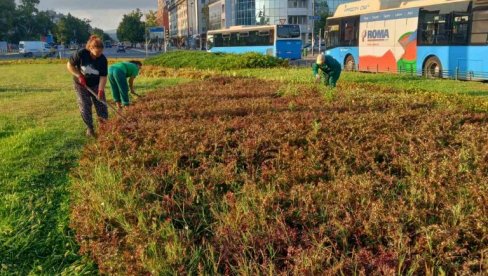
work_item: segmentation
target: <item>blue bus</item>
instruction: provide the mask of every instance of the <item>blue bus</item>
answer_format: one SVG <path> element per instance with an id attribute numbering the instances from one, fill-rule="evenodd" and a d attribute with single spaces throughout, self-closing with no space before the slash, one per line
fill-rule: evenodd
<path id="1" fill-rule="evenodd" d="M 289 59 L 293 60 L 301 58 L 301 51 L 302 45 L 301 34 L 299 25 L 268 25 L 246 26 L 236 26 L 225 29 L 207 31 L 207 48 L 209 52 L 235 53 L 239 54 L 243 53 L 254 52 L 260 53 L 264 55 L 269 55 L 285 59 Z"/>
<path id="2" fill-rule="evenodd" d="M 355 70 L 371 72 L 403 72 L 425 76 L 431 78 L 446 78 L 470 80 L 488 80 L 488 1 L 446 0 L 402 1 L 363 0 L 340 5 L 333 17 L 327 18 L 326 33 L 326 40 L 327 54 L 332 56 L 342 63 L 345 70 Z"/>

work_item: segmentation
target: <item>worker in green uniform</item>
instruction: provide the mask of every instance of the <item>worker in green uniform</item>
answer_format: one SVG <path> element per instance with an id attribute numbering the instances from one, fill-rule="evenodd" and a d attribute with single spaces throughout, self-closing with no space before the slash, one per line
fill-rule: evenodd
<path id="1" fill-rule="evenodd" d="M 108 77 L 112 90 L 112 95 L 118 107 L 121 108 L 130 104 L 129 95 L 129 89 L 132 94 L 136 94 L 134 88 L 134 80 L 138 75 L 143 63 L 139 61 L 131 61 L 127 62 L 122 62 L 116 63 L 111 66 L 108 71 Z M 127 82 L 127 78 L 129 78 L 129 82 Z"/>
<path id="2" fill-rule="evenodd" d="M 321 70 L 324 78 L 324 84 L 327 86 L 336 87 L 337 80 L 339 79 L 341 72 L 341 64 L 337 60 L 330 56 L 321 54 L 317 57 L 316 62 L 312 66 L 313 73 L 316 80 L 316 82 L 320 82 L 320 78 L 319 69 Z"/>

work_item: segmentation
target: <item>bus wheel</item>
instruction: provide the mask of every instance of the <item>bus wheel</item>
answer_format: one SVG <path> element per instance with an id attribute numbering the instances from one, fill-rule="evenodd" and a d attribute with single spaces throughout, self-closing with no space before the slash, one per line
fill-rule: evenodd
<path id="1" fill-rule="evenodd" d="M 344 63 L 344 70 L 347 71 L 354 71 L 356 66 L 354 58 L 352 55 L 348 55 Z"/>
<path id="2" fill-rule="evenodd" d="M 442 65 L 440 61 L 437 57 L 433 56 L 433 57 L 428 58 L 424 64 L 423 73 L 424 76 L 428 78 L 442 78 Z"/>

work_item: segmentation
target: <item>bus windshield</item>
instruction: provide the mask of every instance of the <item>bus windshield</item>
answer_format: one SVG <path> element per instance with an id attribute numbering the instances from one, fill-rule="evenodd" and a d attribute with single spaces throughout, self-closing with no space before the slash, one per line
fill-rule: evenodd
<path id="1" fill-rule="evenodd" d="M 300 29 L 299 25 L 277 25 L 277 38 L 300 38 Z"/>

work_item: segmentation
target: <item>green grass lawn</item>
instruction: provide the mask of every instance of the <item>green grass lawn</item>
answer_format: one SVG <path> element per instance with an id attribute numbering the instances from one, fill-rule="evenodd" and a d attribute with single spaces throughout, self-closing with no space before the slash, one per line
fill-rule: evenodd
<path id="1" fill-rule="evenodd" d="M 382 73 L 378 74 L 374 73 L 342 72 L 339 83 L 347 84 L 354 83 L 382 85 L 393 88 L 405 90 L 416 91 L 451 93 L 468 95 L 473 96 L 488 96 L 488 84 L 480 82 L 459 81 L 443 79 L 437 79 L 437 80 L 408 75 L 388 74 Z M 293 83 L 309 83 L 313 81 L 311 68 L 291 68 L 287 69 L 279 68 L 273 68 L 271 69 L 246 69 L 226 71 L 225 74 L 232 76 L 237 75 L 253 77 L 258 77 L 263 79 L 287 81 Z"/>
<path id="2" fill-rule="evenodd" d="M 80 118 L 71 81 L 64 64 L 14 64 L 0 66 L 0 274 L 90 274 L 97 273 L 97 268 L 89 259 L 78 254 L 78 247 L 74 240 L 74 235 L 69 226 L 68 218 L 70 197 L 69 192 L 69 172 L 76 165 L 84 144 L 92 142 L 84 136 L 84 126 Z M 401 76 L 349 73 L 345 73 L 339 82 L 344 84 L 365 83 L 415 91 L 431 91 L 463 94 L 471 96 L 487 96 L 487 84 L 474 82 L 437 81 Z M 308 67 L 300 69 L 271 69 L 228 71 L 232 75 L 257 76 L 264 79 L 285 80 L 295 83 L 306 83 L 311 81 L 311 71 Z M 154 89 L 186 82 L 181 79 L 154 79 L 141 77 L 136 80 L 137 92 L 143 94 Z M 480 97 L 469 97 L 476 100 Z"/>
<path id="3" fill-rule="evenodd" d="M 64 64 L 18 64 L 18 65 L 0 65 L 0 274 L 48 274 L 71 273 L 90 274 L 96 273 L 97 269 L 91 261 L 78 255 L 78 247 L 68 226 L 69 192 L 69 172 L 76 164 L 82 148 L 89 141 L 84 135 L 84 126 L 80 117 L 72 84 Z M 180 83 L 180 79 L 150 79 L 142 77 L 136 80 L 136 88 L 139 93 L 143 94 L 152 89 Z"/>

